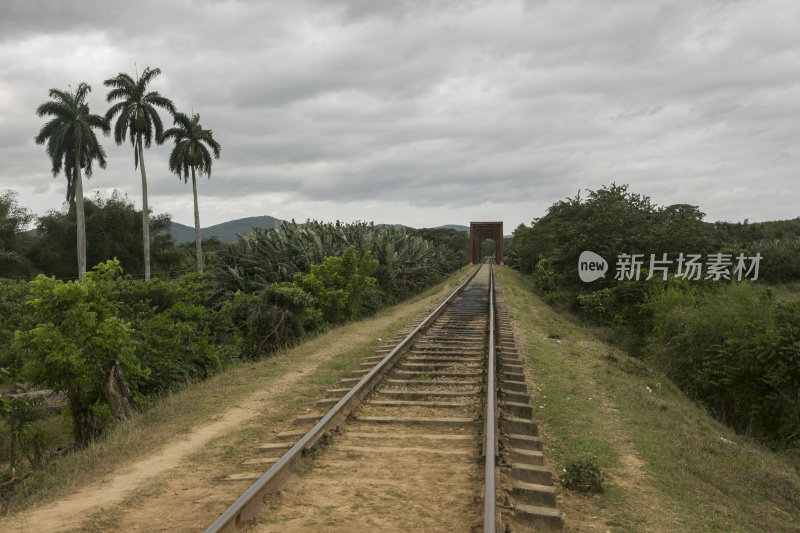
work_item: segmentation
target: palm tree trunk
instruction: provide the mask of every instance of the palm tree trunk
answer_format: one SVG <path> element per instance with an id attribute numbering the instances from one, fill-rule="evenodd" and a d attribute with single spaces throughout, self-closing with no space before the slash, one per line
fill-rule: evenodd
<path id="1" fill-rule="evenodd" d="M 75 192 L 76 214 L 77 238 L 78 274 L 80 280 L 85 279 L 86 269 L 86 242 L 84 201 L 80 161 L 80 147 L 75 149 Z"/>
<path id="2" fill-rule="evenodd" d="M 203 261 L 201 243 L 201 234 L 198 203 L 195 172 L 195 168 L 192 164 L 192 181 L 193 187 L 194 209 L 195 232 L 196 244 L 196 252 L 198 272 L 201 274 L 203 273 Z"/>
<path id="3" fill-rule="evenodd" d="M 151 279 L 150 259 L 149 217 L 148 197 L 147 190 L 146 172 L 143 158 L 142 137 L 141 131 L 137 135 L 138 157 L 142 180 L 142 185 L 143 205 L 142 212 L 143 234 L 144 270 L 144 278 L 146 282 Z"/>

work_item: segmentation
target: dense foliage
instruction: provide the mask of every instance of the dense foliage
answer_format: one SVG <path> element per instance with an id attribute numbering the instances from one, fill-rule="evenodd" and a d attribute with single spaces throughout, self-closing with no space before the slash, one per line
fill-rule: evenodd
<path id="1" fill-rule="evenodd" d="M 716 416 L 738 430 L 776 444 L 800 439 L 800 302 L 779 303 L 763 282 L 800 280 L 800 246 L 796 246 L 799 222 L 750 224 L 706 223 L 697 207 L 685 205 L 662 207 L 652 204 L 648 197 L 629 192 L 626 186 L 614 185 L 554 204 L 545 216 L 515 230 L 511 254 L 513 264 L 531 275 L 547 301 L 580 312 L 590 320 L 608 327 L 611 339 L 622 344 L 637 355 L 653 361 L 693 397 L 706 405 Z M 615 279 L 615 259 L 621 254 L 653 254 L 673 259 L 680 253 L 761 255 L 758 282 L 677 278 L 673 270 L 665 281 L 660 274 L 648 280 L 647 263 L 638 280 Z M 578 257 L 588 249 L 609 260 L 607 276 L 584 284 L 578 276 Z"/>
<path id="2" fill-rule="evenodd" d="M 269 230 L 256 229 L 239 237 L 239 241 L 219 257 L 220 264 L 214 278 L 227 290 L 254 293 L 273 283 L 292 281 L 297 273 L 309 273 L 313 264 L 321 264 L 325 257 L 342 255 L 351 245 L 359 259 L 369 252 L 378 265 L 373 275 L 383 297 L 390 301 L 412 294 L 458 266 L 458 257 L 443 245 L 436 245 L 408 231 L 359 222 L 350 224 L 309 221 L 304 224 L 282 223 Z"/>
<path id="3" fill-rule="evenodd" d="M 114 191 L 108 198 L 98 194 L 86 199 L 85 204 L 86 236 L 91 245 L 87 250 L 87 260 L 91 266 L 117 257 L 127 274 L 137 277 L 144 277 L 144 263 L 142 253 L 142 223 L 141 210 L 137 210 L 127 197 Z M 77 277 L 77 268 L 71 259 L 75 252 L 75 227 L 74 206 L 70 205 L 65 211 L 51 211 L 38 219 L 37 238 L 33 239 L 25 253 L 35 271 L 54 276 L 60 279 L 73 279 Z M 175 247 L 169 234 L 170 218 L 167 214 L 150 218 L 150 226 L 153 236 L 150 248 L 153 262 L 153 272 L 163 275 L 175 270 L 186 254 Z"/>
<path id="4" fill-rule="evenodd" d="M 99 264 L 83 280 L 63 281 L 41 275 L 30 283 L 6 282 L 3 287 L 11 297 L 3 302 L 13 318 L 4 319 L 16 332 L 9 350 L 0 352 L 0 362 L 14 379 L 23 379 L 36 386 L 64 392 L 69 402 L 75 443 L 81 447 L 96 436 L 113 419 L 128 418 L 136 409 L 148 405 L 147 397 L 155 393 L 163 393 L 190 380 L 207 377 L 222 367 L 232 350 L 225 345 L 227 333 L 227 318 L 205 306 L 212 292 L 207 282 L 190 275 L 175 281 L 152 280 L 146 283 L 123 278 L 119 262 L 115 260 Z"/>
<path id="5" fill-rule="evenodd" d="M 240 355 L 243 359 L 253 359 L 268 354 L 279 347 L 293 344 L 301 339 L 308 333 L 316 331 L 322 324 L 321 311 L 314 306 L 315 301 L 313 297 L 292 283 L 285 282 L 270 285 L 255 294 L 235 293 L 226 305 L 226 314 L 230 318 Z"/>
<path id="6" fill-rule="evenodd" d="M 12 377 L 18 375 L 23 363 L 20 353 L 12 347 L 15 331 L 21 329 L 29 329 L 36 324 L 34 316 L 25 304 L 29 294 L 29 286 L 27 282 L 16 280 L 0 278 L 0 329 L 0 368 L 6 369 Z"/>
<path id="7" fill-rule="evenodd" d="M 28 303 L 32 309 L 36 326 L 26 331 L 17 331 L 13 347 L 25 354 L 22 374 L 34 383 L 66 393 L 72 414 L 77 445 L 85 445 L 97 434 L 110 414 L 109 406 L 117 406 L 107 385 L 113 372 L 120 368 L 128 377 L 144 374 L 133 354 L 132 330 L 130 324 L 121 319 L 112 292 L 112 279 L 120 272 L 119 263 L 109 262 L 98 266 L 81 281 L 64 282 L 40 275 L 30 285 L 31 298 Z M 128 415 L 116 411 L 115 416 L 123 418 Z"/>
<path id="8" fill-rule="evenodd" d="M 680 204 L 662 208 L 652 204 L 649 197 L 628 192 L 626 185 L 612 185 L 596 191 L 589 191 L 585 199 L 578 196 L 555 203 L 542 218 L 536 219 L 530 227 L 522 225 L 515 230 L 512 246 L 520 270 L 527 273 L 541 272 L 537 274 L 556 286 L 578 290 L 582 284 L 577 274 L 578 259 L 582 251 L 590 250 L 610 260 L 624 253 L 644 252 L 659 255 L 663 253 L 705 253 L 714 249 L 715 242 L 702 220 L 704 216 L 696 207 Z M 599 281 L 599 285 L 608 286 L 613 284 L 613 274 Z"/>
<path id="9" fill-rule="evenodd" d="M 644 307 L 651 313 L 652 333 L 649 338 L 650 352 L 685 391 L 705 402 L 716 416 L 739 431 L 770 440 L 788 441 L 800 437 L 800 300 L 788 303 L 776 302 L 769 290 L 748 284 L 722 286 L 714 290 L 688 291 L 683 288 L 668 288 L 655 295 Z"/>
<path id="10" fill-rule="evenodd" d="M 29 211 L 18 204 L 15 191 L 1 191 L 0 196 L 0 277 L 20 277 L 29 275 L 31 269 L 30 262 L 24 254 L 28 239 L 23 232 L 34 217 Z"/>
<path id="11" fill-rule="evenodd" d="M 310 273 L 295 275 L 294 283 L 314 297 L 325 321 L 334 324 L 355 319 L 365 311 L 370 292 L 375 286 L 376 280 L 372 275 L 378 267 L 378 261 L 371 259 L 371 252 L 366 252 L 360 259 L 356 256 L 354 247 L 350 246 L 340 257 L 326 257 L 320 265 L 312 265 Z"/>
<path id="12" fill-rule="evenodd" d="M 440 227 L 438 228 L 423 228 L 419 229 L 407 228 L 407 231 L 424 239 L 436 245 L 443 245 L 448 251 L 448 256 L 458 259 L 460 265 L 469 263 L 469 232 L 450 228 Z"/>

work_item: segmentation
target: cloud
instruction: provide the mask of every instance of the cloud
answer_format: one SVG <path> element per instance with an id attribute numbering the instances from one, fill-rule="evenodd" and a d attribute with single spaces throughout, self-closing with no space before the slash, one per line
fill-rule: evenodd
<path id="1" fill-rule="evenodd" d="M 377 1 L 264 3 L 252 1 L 90 2 L 7 2 L 0 26 L 0 67 L 6 75 L 0 83 L 0 187 L 21 189 L 20 203 L 39 206 L 62 199 L 42 149 L 31 141 L 42 122 L 32 112 L 47 97 L 47 89 L 87 81 L 95 88 L 89 103 L 96 112 L 105 111 L 103 80 L 120 72 L 158 65 L 163 73 L 153 86 L 187 112 L 198 112 L 224 148 L 210 179 L 199 184 L 208 223 L 222 222 L 234 211 L 244 216 L 264 213 L 263 209 L 313 211 L 348 219 L 382 215 L 387 222 L 419 221 L 464 223 L 469 220 L 439 220 L 442 211 L 458 217 L 508 218 L 508 228 L 541 215 L 552 202 L 613 181 L 630 184 L 633 191 L 651 195 L 657 204 L 687 203 L 700 205 L 710 219 L 757 220 L 795 217 L 795 187 L 800 151 L 797 147 L 800 76 L 795 68 L 800 51 L 793 22 L 800 14 L 800 6 L 790 1 L 745 2 L 708 0 L 694 3 L 594 1 Z M 183 184 L 165 168 L 169 147 L 154 147 L 145 155 L 153 206 L 162 206 L 182 221 L 191 221 L 191 198 Z M 89 187 L 124 190 L 137 203 L 141 195 L 128 144 L 118 148 L 107 138 L 108 170 L 96 173 Z"/>

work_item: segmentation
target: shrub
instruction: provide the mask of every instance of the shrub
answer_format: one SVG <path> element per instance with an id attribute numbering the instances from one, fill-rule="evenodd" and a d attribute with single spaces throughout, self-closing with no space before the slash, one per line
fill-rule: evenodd
<path id="1" fill-rule="evenodd" d="M 12 346 L 15 330 L 28 330 L 35 325 L 33 314 L 25 303 L 29 293 L 29 286 L 28 282 L 5 279 L 0 279 L 0 323 L 0 368 L 6 368 L 14 377 L 21 370 L 23 363 L 19 350 Z"/>
<path id="2" fill-rule="evenodd" d="M 340 257 L 326 257 L 320 265 L 312 265 L 310 273 L 305 275 L 299 274 L 295 276 L 294 283 L 316 299 L 316 306 L 321 310 L 323 319 L 330 323 L 339 323 L 357 318 L 363 313 L 365 300 L 371 288 L 375 287 L 376 280 L 373 276 L 379 261 L 372 259 L 370 251 L 358 260 L 354 247 L 350 246 Z"/>
<path id="3" fill-rule="evenodd" d="M 322 320 L 321 312 L 313 306 L 315 301 L 313 297 L 300 288 L 290 283 L 284 283 L 267 286 L 257 294 L 253 295 L 237 292 L 225 308 L 231 322 L 242 357 L 248 359 L 258 358 L 275 351 L 281 347 L 297 342 L 308 332 L 314 331 L 320 327 Z"/>
<path id="4" fill-rule="evenodd" d="M 113 278 L 122 273 L 119 263 L 115 260 L 98 265 L 87 275 L 85 280 L 64 282 L 40 275 L 30 283 L 31 300 L 27 303 L 33 310 L 36 327 L 15 333 L 14 348 L 24 352 L 24 375 L 34 383 L 66 392 L 73 418 L 76 445 L 84 446 L 101 431 L 111 412 L 118 418 L 128 417 L 132 408 L 130 395 L 124 377 L 145 375 L 134 356 L 131 325 L 118 317 L 118 310 L 112 298 Z"/>
<path id="5" fill-rule="evenodd" d="M 143 313 L 134 320 L 132 337 L 135 343 L 135 355 L 141 366 L 147 373 L 147 379 L 140 377 L 132 381 L 136 390 L 141 396 L 167 392 L 189 381 L 204 379 L 214 374 L 224 366 L 228 359 L 222 346 L 216 345 L 216 338 L 209 324 L 212 312 L 201 306 L 179 302 L 161 313 Z M 144 401 L 139 395 L 138 400 Z"/>
<path id="6" fill-rule="evenodd" d="M 573 491 L 588 492 L 602 492 L 605 487 L 605 472 L 599 467 L 597 459 L 593 454 L 587 453 L 576 458 L 572 458 L 565 461 L 563 465 L 560 480 L 563 486 Z"/>

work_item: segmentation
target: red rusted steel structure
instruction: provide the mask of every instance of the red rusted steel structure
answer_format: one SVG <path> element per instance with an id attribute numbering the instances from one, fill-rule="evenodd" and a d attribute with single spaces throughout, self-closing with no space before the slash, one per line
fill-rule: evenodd
<path id="1" fill-rule="evenodd" d="M 492 239 L 495 244 L 495 261 L 499 264 L 504 264 L 503 253 L 503 222 L 470 222 L 470 246 L 469 250 L 470 264 L 478 263 L 481 258 L 481 244 L 484 239 Z"/>

